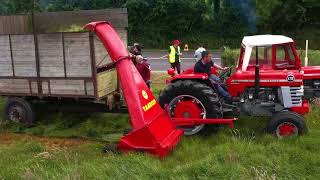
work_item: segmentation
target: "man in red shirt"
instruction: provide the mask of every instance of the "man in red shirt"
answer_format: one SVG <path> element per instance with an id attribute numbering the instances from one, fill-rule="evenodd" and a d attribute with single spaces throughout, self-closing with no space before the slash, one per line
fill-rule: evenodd
<path id="1" fill-rule="evenodd" d="M 151 72 L 150 65 L 145 58 L 144 59 L 141 55 L 137 55 L 139 56 L 136 56 L 135 61 L 136 61 L 135 65 L 138 71 L 146 83 L 149 88 L 150 88 L 151 82 Z"/>
<path id="2" fill-rule="evenodd" d="M 150 65 L 147 61 L 147 59 L 143 58 L 141 50 L 143 49 L 139 43 L 134 43 L 134 45 L 130 47 L 129 46 L 129 51 L 133 56 L 132 60 L 135 66 L 142 77 L 146 83 L 149 88 L 150 88 L 151 82 L 151 72 Z"/>

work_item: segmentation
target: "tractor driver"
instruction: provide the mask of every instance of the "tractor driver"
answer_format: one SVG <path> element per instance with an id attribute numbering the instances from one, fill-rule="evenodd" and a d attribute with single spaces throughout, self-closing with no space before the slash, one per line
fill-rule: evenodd
<path id="1" fill-rule="evenodd" d="M 212 61 L 212 54 L 207 51 L 203 51 L 201 54 L 202 56 L 201 60 L 200 60 L 195 64 L 194 68 L 194 72 L 197 73 L 207 73 L 210 81 L 215 88 L 216 88 L 218 92 L 224 99 L 226 103 L 232 103 L 232 98 L 228 92 L 221 86 L 221 79 L 215 75 L 213 74 L 211 74 L 211 67 L 215 67 L 221 70 L 225 70 L 229 69 L 229 67 L 225 67 L 223 68 Z"/>

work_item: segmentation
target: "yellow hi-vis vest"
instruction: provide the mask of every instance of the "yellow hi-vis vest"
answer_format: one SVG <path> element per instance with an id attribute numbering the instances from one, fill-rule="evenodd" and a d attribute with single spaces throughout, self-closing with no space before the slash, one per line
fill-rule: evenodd
<path id="1" fill-rule="evenodd" d="M 170 46 L 169 62 L 170 63 L 175 63 L 176 50 L 175 49 L 173 46 Z M 181 50 L 180 52 L 180 48 L 178 45 L 177 50 L 178 48 L 178 54 L 180 54 Z M 181 62 L 181 59 L 179 55 L 179 62 Z"/>

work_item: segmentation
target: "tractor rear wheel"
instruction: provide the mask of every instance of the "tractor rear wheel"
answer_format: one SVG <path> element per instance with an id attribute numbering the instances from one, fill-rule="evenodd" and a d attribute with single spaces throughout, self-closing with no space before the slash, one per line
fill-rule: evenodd
<path id="1" fill-rule="evenodd" d="M 273 115 L 266 128 L 267 132 L 271 133 L 275 135 L 280 138 L 293 137 L 295 137 L 302 134 L 307 132 L 308 130 L 307 126 L 303 117 L 296 113 L 289 111 L 284 111 L 282 112 L 276 113 Z"/>
<path id="2" fill-rule="evenodd" d="M 203 118 L 201 119 L 210 118 L 222 118 L 222 110 L 218 95 L 214 91 L 214 90 L 205 84 L 196 81 L 188 80 L 183 81 L 177 81 L 167 86 L 164 91 L 162 91 L 159 97 L 159 102 L 162 108 L 165 108 L 168 112 L 170 117 L 175 118 Z M 199 132 L 204 128 L 204 124 L 196 126 L 184 126 L 180 127 L 184 130 L 185 135 L 193 135 Z"/>

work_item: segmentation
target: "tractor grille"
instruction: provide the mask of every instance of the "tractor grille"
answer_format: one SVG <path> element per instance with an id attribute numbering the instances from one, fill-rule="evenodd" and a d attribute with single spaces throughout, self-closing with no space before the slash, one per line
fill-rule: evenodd
<path id="1" fill-rule="evenodd" d="M 302 85 L 301 87 L 290 87 L 290 91 L 292 103 L 292 106 L 301 106 L 302 104 L 302 97 L 304 93 L 303 94 L 304 90 Z"/>
<path id="2" fill-rule="evenodd" d="M 299 106 L 303 105 L 302 104 L 302 97 L 304 94 L 304 86 L 298 87 L 283 86 L 278 90 L 280 90 L 279 95 L 280 95 L 280 99 L 283 104 L 283 105 L 285 108 L 289 108 Z"/>

